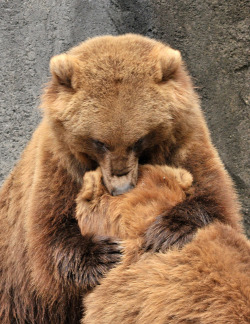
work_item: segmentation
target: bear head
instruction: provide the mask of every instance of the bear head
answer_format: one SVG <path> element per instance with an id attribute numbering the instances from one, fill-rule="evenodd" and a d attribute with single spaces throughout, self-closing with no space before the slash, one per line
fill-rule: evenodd
<path id="1" fill-rule="evenodd" d="M 179 52 L 159 42 L 137 35 L 128 34 L 120 36 L 104 36 L 88 40 L 64 54 L 57 55 L 51 59 L 50 66 L 52 78 L 45 91 L 43 98 L 43 106 L 45 110 L 45 114 L 58 139 L 66 146 L 77 161 L 83 164 L 91 161 L 93 168 L 100 166 L 102 171 L 104 184 L 112 195 L 118 195 L 128 191 L 136 185 L 138 176 L 138 164 L 152 163 L 164 164 L 171 152 L 192 133 L 193 127 L 192 113 L 198 105 L 198 100 L 184 66 Z"/>

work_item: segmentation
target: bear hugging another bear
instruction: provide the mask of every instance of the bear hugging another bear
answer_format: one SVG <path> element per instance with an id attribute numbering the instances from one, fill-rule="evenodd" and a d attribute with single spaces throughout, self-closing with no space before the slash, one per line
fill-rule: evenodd
<path id="1" fill-rule="evenodd" d="M 189 172 L 180 168 L 173 168 L 166 166 L 157 166 L 145 165 L 139 167 L 139 178 L 136 187 L 131 191 L 122 195 L 116 196 L 111 196 L 103 184 L 102 174 L 100 168 L 95 171 L 87 172 L 84 177 L 83 186 L 76 200 L 77 204 L 76 215 L 82 235 L 91 234 L 95 234 L 101 236 L 109 236 L 123 240 L 132 239 L 143 244 L 146 231 L 155 220 L 157 215 L 159 218 L 162 213 L 169 213 L 172 208 L 186 199 L 193 191 L 191 187 L 193 179 Z M 166 236 L 165 243 L 161 246 L 161 250 L 165 251 L 168 247 L 168 239 Z"/>
<path id="2" fill-rule="evenodd" d="M 136 324 L 167 323 L 172 324 L 186 323 L 217 324 L 248 324 L 250 319 L 250 244 L 245 237 L 229 226 L 217 222 L 199 231 L 193 241 L 180 250 L 175 248 L 167 252 L 163 244 L 161 253 L 148 253 L 144 251 L 144 234 L 148 228 L 161 213 L 169 211 L 176 205 L 187 198 L 193 191 L 191 174 L 183 169 L 164 166 L 156 166 L 144 165 L 139 168 L 139 177 L 137 185 L 132 191 L 117 197 L 110 196 L 102 181 L 102 175 L 100 170 L 86 173 L 84 177 L 84 185 L 77 199 L 77 211 L 76 215 L 82 234 L 95 233 L 112 236 L 124 240 L 125 254 L 122 263 L 108 273 L 99 286 L 84 299 L 85 315 L 82 320 L 82 324 Z"/>
<path id="3" fill-rule="evenodd" d="M 83 186 L 83 177 L 86 171 L 93 171 L 100 167 L 106 190 L 114 197 L 136 187 L 141 165 L 165 165 L 186 169 L 193 177 L 193 190 L 169 210 L 168 202 L 164 203 L 167 210 L 161 212 L 147 229 L 144 238 L 144 250 L 154 252 L 175 246 L 182 247 L 196 235 L 197 230 L 217 221 L 231 226 L 238 231 L 242 231 L 239 206 L 232 182 L 211 142 L 210 135 L 200 108 L 199 100 L 179 52 L 160 42 L 138 35 L 127 34 L 119 36 L 104 36 L 88 40 L 65 53 L 53 57 L 50 62 L 51 78 L 44 91 L 41 103 L 43 118 L 14 169 L 6 180 L 0 192 L 0 322 L 5 324 L 48 323 L 58 324 L 79 323 L 83 313 L 82 296 L 97 285 L 105 274 L 121 260 L 123 248 L 119 242 L 111 237 L 94 234 L 81 234 L 76 217 L 76 199 Z"/>

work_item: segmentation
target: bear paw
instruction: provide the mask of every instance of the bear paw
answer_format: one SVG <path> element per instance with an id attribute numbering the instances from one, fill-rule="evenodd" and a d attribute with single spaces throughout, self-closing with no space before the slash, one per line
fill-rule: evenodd
<path id="1" fill-rule="evenodd" d="M 171 211 L 164 213 L 156 218 L 154 222 L 148 229 L 145 234 L 144 250 L 156 252 L 160 251 L 164 252 L 172 246 L 178 246 L 176 247 L 181 248 L 186 244 L 192 240 L 198 229 L 209 224 L 212 220 L 212 218 L 204 207 L 198 203 L 191 200 L 192 201 L 185 201 L 173 207 Z"/>
<path id="2" fill-rule="evenodd" d="M 81 190 L 81 197 L 82 199 L 87 201 L 91 201 L 102 196 L 105 192 L 105 188 L 102 182 L 102 173 L 100 168 L 99 168 L 94 171 L 92 171 L 86 172 L 83 178 L 83 186 Z"/>

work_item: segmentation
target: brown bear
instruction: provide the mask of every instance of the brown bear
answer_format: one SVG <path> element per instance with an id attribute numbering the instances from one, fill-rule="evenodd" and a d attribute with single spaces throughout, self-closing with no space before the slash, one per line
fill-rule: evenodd
<path id="1" fill-rule="evenodd" d="M 96 289 L 84 299 L 85 315 L 81 324 L 129 324 L 133 323 L 144 324 L 156 323 L 161 324 L 167 323 L 171 324 L 188 323 L 212 324 L 217 323 L 248 324 L 250 319 L 250 244 L 244 236 L 231 227 L 218 222 L 199 231 L 194 239 L 181 250 L 173 249 L 166 253 L 143 253 L 143 236 L 147 228 L 161 212 L 166 212 L 185 199 L 188 195 L 192 194 L 192 176 L 187 171 L 163 166 L 144 166 L 139 168 L 139 176 L 137 186 L 131 191 L 120 196 L 114 197 L 110 196 L 102 183 L 102 175 L 100 170 L 86 173 L 84 177 L 84 185 L 77 199 L 77 219 L 83 235 L 90 232 L 100 235 L 110 235 L 125 240 L 125 254 L 122 264 L 111 270 Z"/>
<path id="2" fill-rule="evenodd" d="M 182 167 L 190 171 L 194 179 L 195 193 L 176 205 L 167 215 L 163 212 L 147 230 L 145 237 L 145 249 L 155 251 L 175 245 L 181 246 L 201 227 L 215 220 L 230 224 L 241 231 L 237 199 L 230 179 L 212 143 L 199 105 L 199 101 L 183 63 L 179 52 L 159 42 L 137 35 L 129 35 L 107 36 L 90 39 L 64 54 L 53 57 L 50 64 L 52 77 L 45 90 L 42 101 L 44 116 L 18 163 L 0 191 L 0 323 L 67 323 L 69 319 L 75 323 L 80 321 L 82 311 L 81 306 L 82 295 L 97 284 L 102 276 L 120 260 L 122 248 L 119 243 L 110 238 L 93 235 L 82 236 L 75 217 L 76 197 L 82 186 L 83 175 L 88 170 L 93 170 L 100 166 L 107 190 L 114 196 L 132 189 L 137 183 L 139 165 L 148 163 Z"/>
<path id="3" fill-rule="evenodd" d="M 150 324 L 154 323 L 161 324 L 192 324 L 249 324 L 250 316 L 250 244 L 244 236 L 228 225 L 217 222 L 199 230 L 195 238 L 181 249 L 174 248 L 166 253 L 146 253 L 131 263 L 122 264 L 111 270 L 96 288 L 84 299 L 85 315 L 81 324 Z"/>
<path id="4" fill-rule="evenodd" d="M 131 244 L 136 246 L 137 244 L 142 245 L 144 242 L 144 235 L 157 216 L 163 213 L 169 213 L 173 207 L 180 203 L 193 193 L 192 183 L 193 179 L 190 173 L 184 169 L 180 168 L 173 168 L 168 166 L 150 165 L 144 165 L 139 167 L 137 186 L 133 190 L 118 196 L 111 196 L 103 183 L 103 177 L 100 167 L 95 171 L 86 172 L 83 179 L 83 186 L 76 200 L 77 205 L 76 210 L 76 216 L 82 235 L 94 234 L 101 236 L 108 236 L 124 240 L 132 240 Z M 166 249 L 163 243 L 162 250 Z"/>

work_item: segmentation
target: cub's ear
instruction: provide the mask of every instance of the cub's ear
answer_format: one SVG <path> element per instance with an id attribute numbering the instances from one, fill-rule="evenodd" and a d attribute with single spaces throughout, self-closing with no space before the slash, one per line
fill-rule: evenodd
<path id="1" fill-rule="evenodd" d="M 186 170 L 181 168 L 177 168 L 176 170 L 175 168 L 175 178 L 180 185 L 183 189 L 187 189 L 192 186 L 193 179 L 192 175 Z"/>
<path id="2" fill-rule="evenodd" d="M 181 66 L 182 60 L 180 52 L 169 47 L 165 47 L 160 50 L 159 55 L 159 60 L 160 66 L 161 76 L 159 81 L 162 82 L 168 81 L 169 79 L 173 77 L 178 68 Z"/>
<path id="3" fill-rule="evenodd" d="M 76 71 L 77 67 L 77 60 L 71 56 L 67 54 L 59 54 L 61 55 L 54 56 L 50 61 L 50 70 L 52 75 L 53 81 L 68 88 L 73 88 L 72 80 L 73 76 Z"/>

